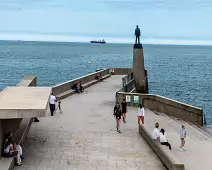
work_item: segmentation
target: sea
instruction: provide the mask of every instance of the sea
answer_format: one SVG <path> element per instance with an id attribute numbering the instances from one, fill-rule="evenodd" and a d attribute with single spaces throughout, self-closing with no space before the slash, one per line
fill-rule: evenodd
<path id="1" fill-rule="evenodd" d="M 8 41 L 0 41 L 0 91 L 9 86 L 16 86 L 26 75 L 34 75 L 38 76 L 38 86 L 53 86 L 89 73 L 95 72 L 96 69 L 105 68 L 119 68 L 132 67 L 133 59 L 133 44 L 101 44 L 79 43 L 40 42 Z M 206 118 L 206 122 L 208 126 L 212 126 L 212 51 L 212 46 L 164 45 L 146 45 L 144 44 L 145 66 L 148 71 L 149 89 L 149 93 L 157 94 L 192 105 L 203 108 Z"/>

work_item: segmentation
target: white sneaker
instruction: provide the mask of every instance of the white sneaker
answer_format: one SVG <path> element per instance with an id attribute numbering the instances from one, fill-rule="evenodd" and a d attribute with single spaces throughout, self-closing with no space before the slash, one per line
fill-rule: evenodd
<path id="1" fill-rule="evenodd" d="M 184 150 L 181 148 L 178 150 L 183 152 Z"/>
<path id="2" fill-rule="evenodd" d="M 186 149 L 182 148 L 184 152 L 185 150 L 186 152 Z"/>
<path id="3" fill-rule="evenodd" d="M 23 164 L 21 162 L 17 164 L 17 166 L 21 166 Z"/>

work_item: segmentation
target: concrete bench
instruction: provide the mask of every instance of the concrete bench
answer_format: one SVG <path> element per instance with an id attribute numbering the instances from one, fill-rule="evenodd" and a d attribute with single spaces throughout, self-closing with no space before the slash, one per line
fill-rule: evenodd
<path id="1" fill-rule="evenodd" d="M 14 139 L 16 142 L 18 144 L 22 146 L 23 146 L 23 144 L 26 138 L 33 121 L 33 118 L 24 118 L 21 122 L 20 126 L 19 127 L 14 134 Z M 2 157 L 0 161 L 0 170 L 12 170 L 14 168 L 15 164 L 15 158 L 8 158 Z"/>
<path id="2" fill-rule="evenodd" d="M 61 100 L 70 96 L 76 93 L 75 90 L 71 89 L 67 91 L 60 94 L 56 96 L 57 98 L 57 100 Z M 83 89 L 85 89 L 101 81 L 99 80 L 94 79 L 94 80 L 91 81 L 87 83 L 81 85 L 85 88 Z M 110 77 L 112 75 L 110 74 L 106 75 L 101 78 L 104 80 Z"/>
<path id="3" fill-rule="evenodd" d="M 159 142 L 153 140 L 151 134 L 146 130 L 144 126 L 140 125 L 139 126 L 139 132 L 141 135 L 153 150 L 161 160 L 164 164 L 169 170 L 185 170 L 185 168 L 184 164 L 178 162 L 178 160 L 173 159 L 168 153 L 164 147 L 166 146 L 162 146 Z"/>

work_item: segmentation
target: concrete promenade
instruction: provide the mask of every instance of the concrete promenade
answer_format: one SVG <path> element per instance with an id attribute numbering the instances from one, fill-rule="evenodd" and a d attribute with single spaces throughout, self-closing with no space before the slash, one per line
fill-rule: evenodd
<path id="1" fill-rule="evenodd" d="M 61 104 L 63 115 L 60 115 L 59 110 L 53 118 L 50 114 L 46 117 L 40 118 L 40 123 L 33 123 L 24 146 L 24 154 L 25 158 L 21 167 L 15 167 L 16 170 L 83 170 L 111 170 L 115 169 L 120 170 L 164 170 L 166 169 L 159 159 L 156 155 L 140 135 L 138 131 L 136 112 L 133 110 L 128 113 L 126 124 L 121 123 L 121 134 L 116 132 L 115 121 L 113 114 L 113 110 L 115 99 L 115 92 L 121 88 L 121 76 L 112 76 L 112 77 L 89 88 L 82 94 L 75 94 L 63 100 Z"/>

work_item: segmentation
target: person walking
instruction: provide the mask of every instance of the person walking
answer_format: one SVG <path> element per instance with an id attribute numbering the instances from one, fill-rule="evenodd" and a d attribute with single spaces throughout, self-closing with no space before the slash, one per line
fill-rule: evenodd
<path id="1" fill-rule="evenodd" d="M 139 106 L 137 117 L 138 119 L 138 125 L 140 125 L 140 119 L 142 122 L 143 125 L 144 123 L 144 116 L 145 114 L 144 109 L 141 103 Z"/>
<path id="2" fill-rule="evenodd" d="M 114 108 L 114 116 L 116 119 L 116 124 L 117 132 L 121 133 L 120 128 L 120 126 L 121 114 L 122 116 L 121 112 L 121 108 L 119 103 L 117 102 L 115 107 Z"/>
<path id="3" fill-rule="evenodd" d="M 183 151 L 185 151 L 184 147 L 185 143 L 185 140 L 187 133 L 185 129 L 185 127 L 186 126 L 182 125 L 182 129 L 180 131 L 180 136 L 181 142 L 180 149 L 178 150 Z"/>
<path id="4" fill-rule="evenodd" d="M 159 123 L 156 123 L 155 126 L 154 131 L 153 129 L 152 136 L 153 140 L 158 141 L 159 141 L 160 132 L 158 128 L 159 128 Z"/>
<path id="5" fill-rule="evenodd" d="M 124 123 L 126 123 L 126 113 L 128 109 L 127 106 L 126 99 L 123 99 L 123 102 L 121 104 L 121 108 L 123 120 Z"/>
<path id="6" fill-rule="evenodd" d="M 166 134 L 164 129 L 161 129 L 160 134 L 159 132 L 159 137 L 161 145 L 165 145 L 169 147 L 170 151 L 171 150 L 171 146 L 166 137 Z"/>
<path id="7" fill-rule="evenodd" d="M 50 108 L 51 116 L 53 116 L 55 109 L 55 104 L 57 100 L 56 99 L 56 98 L 53 93 L 52 93 L 50 97 L 50 102 L 49 100 Z"/>

